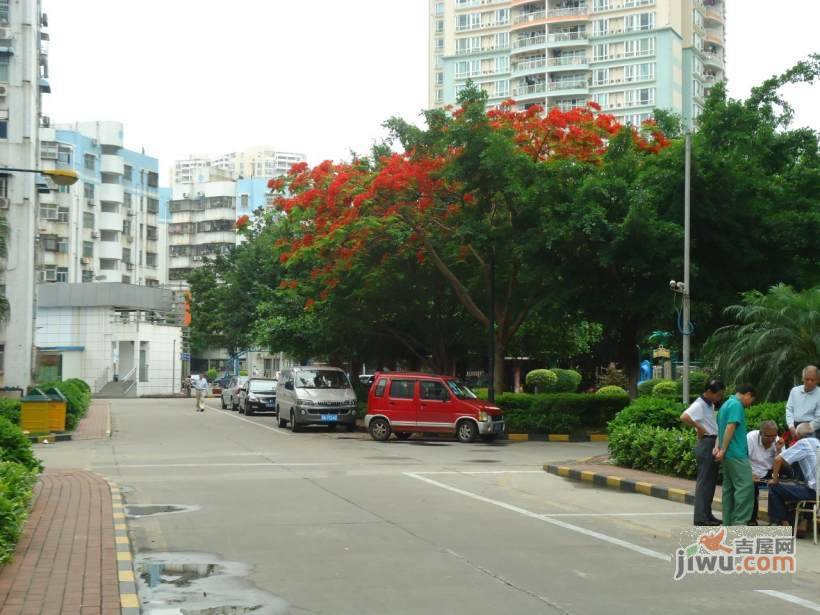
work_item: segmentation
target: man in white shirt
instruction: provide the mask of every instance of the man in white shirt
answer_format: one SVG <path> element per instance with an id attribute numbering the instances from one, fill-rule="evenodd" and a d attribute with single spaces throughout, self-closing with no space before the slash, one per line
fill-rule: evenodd
<path id="1" fill-rule="evenodd" d="M 193 381 L 193 386 L 196 398 L 196 411 L 200 412 L 204 412 L 204 398 L 207 392 L 208 387 L 208 383 L 204 375 L 201 375 Z"/>
<path id="2" fill-rule="evenodd" d="M 758 515 L 760 482 L 772 478 L 772 470 L 776 456 L 782 451 L 783 440 L 778 437 L 778 431 L 776 423 L 770 419 L 761 423 L 759 430 L 750 431 L 747 435 L 747 442 L 755 490 L 754 506 L 750 524 L 756 525 Z"/>
<path id="3" fill-rule="evenodd" d="M 786 422 L 793 436 L 796 436 L 796 428 L 802 423 L 806 422 L 811 423 L 816 438 L 820 438 L 820 389 L 817 385 L 820 373 L 815 365 L 809 365 L 804 368 L 802 372 L 803 385 L 794 387 L 790 392 L 786 406 Z"/>
<path id="4" fill-rule="evenodd" d="M 786 506 L 804 500 L 814 500 L 816 496 L 817 481 L 816 470 L 817 458 L 820 441 L 816 438 L 809 423 L 802 423 L 796 430 L 799 440 L 776 457 L 772 473 L 772 479 L 769 483 L 769 517 L 774 525 L 789 525 L 790 516 Z M 784 463 L 799 466 L 805 479 L 805 483 L 780 483 L 780 476 Z"/>
<path id="5" fill-rule="evenodd" d="M 713 380 L 707 383 L 701 396 L 684 411 L 680 418 L 682 422 L 696 430 L 698 439 L 694 451 L 697 464 L 697 475 L 694 510 L 694 526 L 716 526 L 722 523 L 712 512 L 712 505 L 718 476 L 719 464 L 715 459 L 716 440 L 718 429 L 715 413 L 715 404 L 723 399 L 725 387 L 719 380 Z"/>

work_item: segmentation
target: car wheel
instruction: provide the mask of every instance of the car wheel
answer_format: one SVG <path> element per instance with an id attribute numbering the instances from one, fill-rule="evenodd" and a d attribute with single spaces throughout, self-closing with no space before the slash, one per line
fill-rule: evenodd
<path id="1" fill-rule="evenodd" d="M 474 442 L 478 434 L 478 430 L 476 424 L 469 420 L 463 420 L 456 426 L 456 435 L 459 442 L 466 443 L 470 443 Z"/>
<path id="2" fill-rule="evenodd" d="M 299 427 L 296 423 L 295 416 L 293 411 L 290 412 L 289 424 L 290 428 L 293 433 L 295 433 L 299 431 Z"/>
<path id="3" fill-rule="evenodd" d="M 254 414 L 254 410 L 246 404 L 245 411 L 246 416 L 251 416 Z"/>
<path id="4" fill-rule="evenodd" d="M 374 440 L 383 442 L 389 439 L 391 432 L 390 426 L 387 420 L 380 418 L 371 419 L 369 426 L 369 433 Z"/>
<path id="5" fill-rule="evenodd" d="M 221 396 L 221 409 L 225 410 L 227 408 L 227 404 L 226 404 L 223 396 Z"/>
<path id="6" fill-rule="evenodd" d="M 232 399 L 231 407 L 232 411 L 238 411 L 239 409 L 239 407 L 235 400 Z"/>
<path id="7" fill-rule="evenodd" d="M 412 433 L 410 432 L 401 432 L 395 434 L 398 440 L 405 441 L 409 439 L 412 435 Z"/>

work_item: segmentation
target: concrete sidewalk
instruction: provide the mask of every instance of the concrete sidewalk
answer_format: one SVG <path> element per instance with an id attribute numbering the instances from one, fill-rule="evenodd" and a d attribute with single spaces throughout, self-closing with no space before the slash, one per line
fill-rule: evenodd
<path id="1" fill-rule="evenodd" d="M 589 482 L 597 486 L 633 493 L 640 493 L 650 496 L 694 505 L 695 481 L 616 466 L 609 463 L 608 454 L 600 457 L 543 465 L 544 471 L 573 480 Z M 768 489 L 760 490 L 758 523 L 768 523 Z M 718 485 L 712 505 L 720 517 L 722 490 Z"/>
<path id="2" fill-rule="evenodd" d="M 105 400 L 99 400 L 93 399 L 91 403 L 86 415 L 79 423 L 72 436 L 72 440 L 81 440 L 102 439 L 110 437 L 111 431 L 111 426 L 110 403 Z"/>
<path id="3" fill-rule="evenodd" d="M 34 505 L 11 563 L 0 570 L 0 611 L 4 615 L 116 615 L 139 612 L 133 581 L 130 546 L 124 527 L 124 516 L 119 492 L 99 476 L 82 470 L 46 470 L 36 488 Z"/>

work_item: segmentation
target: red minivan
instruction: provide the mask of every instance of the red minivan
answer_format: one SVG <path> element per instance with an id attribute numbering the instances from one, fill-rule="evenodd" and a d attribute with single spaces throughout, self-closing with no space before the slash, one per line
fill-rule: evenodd
<path id="1" fill-rule="evenodd" d="M 429 374 L 403 372 L 375 373 L 368 397 L 368 411 L 364 418 L 365 425 L 374 440 L 387 441 L 393 432 L 399 440 L 405 440 L 415 432 L 455 433 L 459 441 L 467 443 L 475 441 L 479 436 L 486 441 L 491 441 L 499 434 L 504 432 L 504 423 L 501 409 L 476 397 L 471 391 L 452 377 Z"/>

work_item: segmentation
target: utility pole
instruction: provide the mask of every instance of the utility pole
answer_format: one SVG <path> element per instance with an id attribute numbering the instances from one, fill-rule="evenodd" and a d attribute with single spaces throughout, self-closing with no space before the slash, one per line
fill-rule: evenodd
<path id="1" fill-rule="evenodd" d="M 685 183 L 684 206 L 684 273 L 682 333 L 683 337 L 682 344 L 683 363 L 682 394 L 684 404 L 688 405 L 690 397 L 689 389 L 690 351 L 690 298 L 691 294 L 690 279 L 690 236 L 691 232 L 690 223 L 691 195 L 691 150 L 692 138 L 691 131 L 687 130 L 685 137 Z"/>

